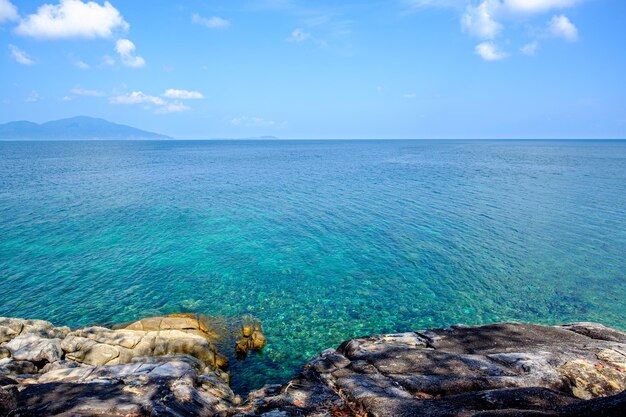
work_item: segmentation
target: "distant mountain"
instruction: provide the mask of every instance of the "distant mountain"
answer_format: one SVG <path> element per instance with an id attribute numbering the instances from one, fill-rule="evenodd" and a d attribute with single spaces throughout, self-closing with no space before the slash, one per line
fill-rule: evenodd
<path id="1" fill-rule="evenodd" d="M 129 126 L 113 123 L 102 119 L 83 116 L 51 121 L 41 124 L 34 123 L 27 121 L 16 121 L 0 125 L 0 140 L 117 140 L 140 139 L 172 139 L 167 136 L 134 128 Z"/>

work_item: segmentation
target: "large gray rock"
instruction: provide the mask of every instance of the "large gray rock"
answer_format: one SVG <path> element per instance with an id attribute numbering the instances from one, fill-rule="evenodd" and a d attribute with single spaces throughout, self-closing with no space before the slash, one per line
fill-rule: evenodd
<path id="1" fill-rule="evenodd" d="M 216 345 L 229 346 L 235 351 L 236 343 L 245 338 L 246 350 L 261 348 L 260 341 L 264 341 L 260 325 L 253 321 L 246 329 L 242 323 L 236 327 L 233 343 L 222 343 L 230 340 L 227 332 L 233 327 L 220 327 L 225 321 L 197 315 L 176 315 L 164 317 L 149 318 L 113 329 L 95 326 L 70 331 L 66 328 L 57 328 L 45 321 L 0 318 L 0 415 L 24 416 L 210 416 L 225 412 L 240 400 L 229 387 L 229 375 L 223 369 L 228 363 L 225 356 L 219 352 Z"/>
<path id="2" fill-rule="evenodd" d="M 468 416 L 624 416 L 626 412 L 626 334 L 594 323 L 579 323 L 558 327 L 541 326 L 517 323 L 502 323 L 475 327 L 463 326 L 391 335 L 372 336 L 346 341 L 336 350 L 327 350 L 311 362 L 302 373 L 284 386 L 250 394 L 249 409 L 233 409 L 230 414 L 240 416 L 301 416 L 366 415 L 372 417 L 422 416 L 427 417 Z"/>
<path id="3" fill-rule="evenodd" d="M 12 358 L 6 358 L 0 360 L 0 376 L 11 376 L 20 375 L 33 374 L 37 373 L 37 368 L 32 362 L 26 361 L 19 361 Z"/>
<path id="4" fill-rule="evenodd" d="M 12 411 L 13 415 L 26 416 L 118 416 L 212 416 L 219 412 L 226 411 L 231 406 L 235 396 L 225 382 L 210 373 L 201 373 L 193 360 L 170 358 L 170 361 L 119 365 L 89 366 L 70 369 L 61 369 L 50 371 L 42 375 L 36 383 L 24 385 L 17 395 L 17 405 Z"/>
<path id="5" fill-rule="evenodd" d="M 49 339 L 43 338 L 34 334 L 24 334 L 14 338 L 4 346 L 11 353 L 11 357 L 16 360 L 35 362 L 45 362 L 49 363 L 61 360 L 63 352 L 60 339 Z"/>
<path id="6" fill-rule="evenodd" d="M 30 334 L 44 338 L 54 338 L 63 339 L 69 332 L 71 330 L 67 327 L 55 327 L 49 322 L 41 320 L 30 320 L 15 318 L 0 317 L 0 344 L 8 342 L 18 336 Z"/>

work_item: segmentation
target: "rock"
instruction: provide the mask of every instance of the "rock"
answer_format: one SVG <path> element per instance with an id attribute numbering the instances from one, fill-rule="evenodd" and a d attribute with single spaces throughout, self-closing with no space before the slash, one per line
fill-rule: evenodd
<path id="1" fill-rule="evenodd" d="M 70 360 L 61 360 L 55 362 L 46 364 L 40 371 L 41 374 L 46 373 L 50 371 L 62 369 L 75 368 L 82 366 L 78 363 Z"/>
<path id="2" fill-rule="evenodd" d="M 364 357 L 370 354 L 378 352 L 383 352 L 389 349 L 409 349 L 424 348 L 428 347 L 428 340 L 411 332 L 409 333 L 371 336 L 366 338 L 358 339 L 353 339 L 343 343 L 338 349 L 344 352 L 350 356 L 356 358 Z"/>
<path id="3" fill-rule="evenodd" d="M 590 399 L 602 396 L 614 395 L 626 390 L 626 368 L 618 366 L 613 362 L 597 361 L 590 361 L 582 359 L 569 361 L 559 367 L 559 371 L 568 378 L 571 384 L 572 393 L 576 396 L 583 399 Z"/>
<path id="4" fill-rule="evenodd" d="M 71 360 L 88 365 L 122 364 L 131 362 L 135 357 L 154 356 L 178 354 L 188 354 L 195 357 L 207 365 L 217 368 L 225 368 L 228 363 L 227 359 L 218 353 L 216 347 L 210 344 L 206 338 L 198 335 L 194 332 L 190 333 L 179 330 L 152 330 L 148 331 L 136 330 L 113 330 L 97 327 L 92 327 L 71 332 L 62 342 L 61 347 L 66 353 L 66 357 Z"/>
<path id="5" fill-rule="evenodd" d="M 11 352 L 7 349 L 4 347 L 0 347 L 0 359 L 2 359 L 11 357 Z"/>
<path id="6" fill-rule="evenodd" d="M 19 361 L 12 358 L 6 358 L 0 360 L 0 376 L 20 375 L 33 374 L 37 373 L 37 369 L 35 365 L 31 362 L 27 361 Z"/>
<path id="7" fill-rule="evenodd" d="M 56 328 L 50 323 L 41 321 L 4 318 L 0 319 L 0 336 L 2 343 L 0 366 L 0 405 L 3 415 L 10 410 L 11 415 L 30 416 L 87 415 L 177 416 L 212 416 L 218 413 L 225 413 L 233 405 L 241 402 L 228 385 L 229 375 L 220 368 L 226 368 L 228 360 L 218 352 L 217 344 L 229 344 L 231 340 L 241 338 L 242 331 L 222 319 L 199 315 L 182 314 L 149 318 L 111 329 L 99 326 L 93 326 L 71 331 L 67 328 Z M 250 320 L 252 324 L 246 338 L 249 348 L 256 349 L 265 344 L 260 323 Z"/>
<path id="8" fill-rule="evenodd" d="M 626 407 L 626 333 L 593 323 L 578 323 L 562 326 L 541 326 L 519 323 L 503 323 L 481 326 L 462 326 L 359 338 L 344 342 L 336 349 L 326 349 L 285 385 L 265 387 L 250 394 L 245 404 L 228 386 L 229 376 L 224 370 L 226 363 L 218 349 L 233 348 L 243 357 L 249 350 L 263 347 L 266 341 L 259 321 L 248 316 L 233 321 L 201 315 L 180 314 L 148 318 L 112 328 L 93 326 L 69 332 L 45 322 L 16 319 L 0 319 L 0 336 L 7 357 L 0 359 L 0 414 L 27 416 L 215 416 L 316 417 L 349 416 L 392 417 L 413 416 L 436 417 L 533 417 L 622 416 Z"/>
<path id="9" fill-rule="evenodd" d="M 232 391 L 224 381 L 210 372 L 202 373 L 198 368 L 207 369 L 204 365 L 192 356 L 162 358 L 152 363 L 136 363 L 120 365 L 88 366 L 70 369 L 59 369 L 50 371 L 40 376 L 38 383 L 25 386 L 20 392 L 18 398 L 19 405 L 14 412 L 28 415 L 38 410 L 46 410 L 41 415 L 54 415 L 71 412 L 75 415 L 129 415 L 148 416 L 152 415 L 175 416 L 210 416 L 227 409 L 235 397 Z"/>
<path id="10" fill-rule="evenodd" d="M 253 409 L 234 408 L 234 416 L 265 416 L 275 412 L 287 415 L 364 415 L 380 417 L 415 416 L 433 417 L 454 416 L 545 416 L 622 415 L 625 409 L 626 371 L 626 333 L 591 323 L 552 327 L 518 323 L 501 323 L 484 326 L 459 326 L 391 335 L 373 336 L 346 341 L 336 350 L 325 351 L 311 362 L 302 373 L 274 393 L 251 393 L 248 400 Z"/>
<path id="11" fill-rule="evenodd" d="M 31 333 L 15 337 L 3 347 L 7 348 L 11 353 L 11 357 L 16 360 L 28 361 L 37 363 L 44 362 L 49 363 L 59 361 L 64 353 L 61 347 L 60 339 L 46 339 Z"/>
<path id="12" fill-rule="evenodd" d="M 206 339 L 209 343 L 214 344 L 218 343 L 229 337 L 229 330 L 226 323 L 218 318 L 200 314 L 192 314 L 179 313 L 166 316 L 152 317 L 142 319 L 138 321 L 114 326 L 114 330 L 124 329 L 128 330 L 143 331 L 178 330 L 183 332 L 197 335 Z"/>
<path id="13" fill-rule="evenodd" d="M 17 381 L 11 378 L 4 376 L 0 376 L 0 387 L 8 385 L 17 385 L 18 383 Z"/>
<path id="14" fill-rule="evenodd" d="M 0 416 L 6 416 L 11 411 L 17 408 L 18 402 L 18 391 L 16 386 L 0 386 Z"/>
<path id="15" fill-rule="evenodd" d="M 0 317 L 0 343 L 4 343 L 9 341 L 20 334 L 24 326 L 24 320 L 10 318 Z"/>
<path id="16" fill-rule="evenodd" d="M 178 362 L 184 362 L 188 364 L 199 372 L 203 372 L 206 368 L 206 365 L 194 356 L 183 354 L 179 355 L 173 355 L 151 356 L 137 357 L 133 358 L 132 363 L 153 364 L 161 364 L 175 361 Z"/>
<path id="17" fill-rule="evenodd" d="M 613 329 L 597 323 L 585 322 L 579 322 L 577 323 L 573 323 L 561 326 L 563 328 L 568 330 L 588 337 L 592 339 L 616 342 L 622 343 L 626 343 L 626 333 Z"/>
<path id="18" fill-rule="evenodd" d="M 205 338 L 209 344 L 216 346 L 228 344 L 231 339 L 235 338 L 234 344 L 236 353 L 240 357 L 244 357 L 249 350 L 260 350 L 267 344 L 260 321 L 252 316 L 245 316 L 234 321 L 200 314 L 178 314 L 165 316 L 145 318 L 138 321 L 114 326 L 113 330 L 127 330 L 148 332 L 153 331 L 176 330 Z"/>
<path id="19" fill-rule="evenodd" d="M 266 345 L 266 341 L 260 321 L 250 316 L 246 316 L 241 319 L 241 321 L 238 338 L 235 343 L 235 348 L 236 352 L 239 357 L 245 357 L 249 350 L 261 350 Z"/>
<path id="20" fill-rule="evenodd" d="M 30 334 L 44 338 L 54 338 L 63 339 L 70 331 L 68 327 L 55 327 L 49 322 L 41 320 L 29 320 L 13 318 L 0 317 L 0 343 L 4 343 L 9 341 L 18 336 Z"/>

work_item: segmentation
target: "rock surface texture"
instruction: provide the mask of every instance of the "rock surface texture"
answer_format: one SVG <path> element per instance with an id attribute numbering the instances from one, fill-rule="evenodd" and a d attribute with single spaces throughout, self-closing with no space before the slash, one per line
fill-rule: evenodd
<path id="1" fill-rule="evenodd" d="M 456 326 L 451 328 L 367 337 L 345 341 L 337 350 L 329 349 L 309 363 L 299 375 L 284 386 L 270 386 L 250 394 L 247 405 L 233 408 L 225 414 L 238 417 L 251 416 L 279 417 L 300 416 L 351 416 L 388 417 L 417 416 L 427 417 L 452 416 L 509 416 L 626 416 L 626 334 L 594 323 L 582 323 L 553 327 L 516 323 L 503 323 L 476 327 Z"/>
<path id="2" fill-rule="evenodd" d="M 90 327 L 72 331 L 39 321 L 0 318 L 0 416 L 218 416 L 222 417 L 359 416 L 380 417 L 429 416 L 626 416 L 626 333 L 592 323 L 578 323 L 555 327 L 516 323 L 505 323 L 472 327 L 464 326 L 354 339 L 344 342 L 339 348 L 326 350 L 304 367 L 301 373 L 283 386 L 268 386 L 252 392 L 244 403 L 229 389 L 225 346 L 241 355 L 266 345 L 259 321 L 247 317 L 233 325 L 209 316 L 180 314 L 146 319 L 112 328 Z"/>
<path id="3" fill-rule="evenodd" d="M 66 327 L 55 327 L 46 321 L 0 318 L 0 416 L 212 416 L 220 412 L 225 412 L 241 401 L 229 387 L 228 363 L 226 348 L 230 347 L 241 356 L 241 346 L 245 346 L 244 354 L 250 349 L 260 349 L 266 344 L 259 321 L 247 316 L 235 321 L 195 314 L 177 314 L 164 317 L 154 317 L 118 326 L 113 329 L 97 326 L 73 330 Z"/>

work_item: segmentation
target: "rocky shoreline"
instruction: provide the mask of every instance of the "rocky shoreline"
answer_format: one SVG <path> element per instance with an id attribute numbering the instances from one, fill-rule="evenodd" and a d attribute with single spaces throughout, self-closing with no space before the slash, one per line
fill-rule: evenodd
<path id="1" fill-rule="evenodd" d="M 198 314 L 177 314 L 150 318 L 109 328 L 94 326 L 74 330 L 38 320 L 0 318 L 0 416 L 162 416 L 279 417 L 302 416 L 397 416 L 626 416 L 626 333 L 594 323 L 577 323 L 560 326 L 543 326 L 519 323 L 503 323 L 480 326 L 464 326 L 367 337 L 348 340 L 336 349 L 328 349 L 308 363 L 299 374 L 282 386 L 268 385 L 241 400 L 229 387 L 228 358 L 233 351 L 241 358 L 250 350 L 261 350 L 266 342 L 260 322 L 250 316 L 231 321 Z"/>

